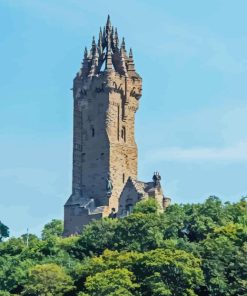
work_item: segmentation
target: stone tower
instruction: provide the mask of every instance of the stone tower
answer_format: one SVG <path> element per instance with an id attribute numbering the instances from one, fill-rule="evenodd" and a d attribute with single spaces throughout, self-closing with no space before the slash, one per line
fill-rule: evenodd
<path id="1" fill-rule="evenodd" d="M 135 70 L 132 49 L 127 54 L 124 37 L 120 45 L 117 29 L 112 26 L 109 15 L 103 31 L 100 29 L 98 41 L 93 37 L 91 49 L 89 51 L 85 48 L 83 63 L 73 82 L 74 112 L 73 147 L 73 170 L 72 193 L 65 206 L 64 235 L 69 235 L 81 231 L 83 225 L 87 224 L 92 219 L 108 216 L 113 211 L 118 211 L 121 192 L 129 179 L 137 180 L 137 148 L 135 140 L 135 117 L 142 91 L 142 79 Z"/>

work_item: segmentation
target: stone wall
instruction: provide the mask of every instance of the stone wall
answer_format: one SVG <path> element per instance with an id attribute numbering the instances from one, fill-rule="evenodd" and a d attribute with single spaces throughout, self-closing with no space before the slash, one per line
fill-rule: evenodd
<path id="1" fill-rule="evenodd" d="M 109 207 L 118 210 L 119 201 L 120 195 L 129 177 L 137 178 L 137 146 L 135 140 L 135 113 L 138 108 L 138 99 L 129 95 L 134 86 L 135 86 L 140 88 L 141 80 L 133 80 L 120 75 L 114 72 L 113 72 L 108 77 L 108 86 L 110 87 L 109 102 L 109 107 L 107 113 L 107 124 L 106 128 L 110 144 L 110 157 L 109 168 L 111 177 L 113 181 L 113 191 L 109 203 Z"/>
<path id="2" fill-rule="evenodd" d="M 120 195 L 129 177 L 137 179 L 137 146 L 135 140 L 135 113 L 138 108 L 138 101 L 141 94 L 141 79 L 135 78 L 128 78 L 113 71 L 103 72 L 99 75 L 95 76 L 91 79 L 80 79 L 77 77 L 74 81 L 74 129 L 73 152 L 73 175 L 71 203 L 80 205 L 84 201 L 94 199 L 95 206 L 107 206 L 101 216 L 108 216 L 112 208 L 118 209 Z M 84 215 L 88 216 L 87 211 L 81 210 L 75 215 L 76 210 L 71 210 L 71 204 L 68 203 L 65 207 L 65 224 L 82 225 L 93 217 L 89 217 L 79 218 Z M 113 187 L 111 195 L 107 195 L 107 190 L 106 185 L 109 174 L 112 181 Z"/>
<path id="3" fill-rule="evenodd" d="M 70 205 L 72 206 L 67 206 L 65 207 L 64 218 L 64 236 L 68 236 L 72 234 L 78 234 L 82 231 L 83 227 L 93 220 L 99 219 L 103 217 L 102 213 L 94 214 L 90 214 L 87 208 L 82 208 L 78 205 Z"/>
<path id="4" fill-rule="evenodd" d="M 85 48 L 82 66 L 74 81 L 73 87 L 74 109 L 73 168 L 72 194 L 65 205 L 65 222 L 67 233 L 73 233 L 76 228 L 88 223 L 92 216 L 97 217 L 99 210 L 101 217 L 108 216 L 112 209 L 118 210 L 120 195 L 129 177 L 137 179 L 137 146 L 135 142 L 135 114 L 137 110 L 142 92 L 142 80 L 135 68 L 132 49 L 127 54 L 124 37 L 120 45 L 117 30 L 113 30 L 109 16 L 104 30 L 100 30 L 98 43 L 93 36 L 91 49 L 89 51 Z M 96 212 L 88 211 L 87 204 L 93 200 Z"/>

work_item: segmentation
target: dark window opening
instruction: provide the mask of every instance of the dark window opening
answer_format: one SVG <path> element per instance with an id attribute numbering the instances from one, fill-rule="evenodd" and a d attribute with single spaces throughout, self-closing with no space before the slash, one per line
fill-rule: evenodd
<path id="1" fill-rule="evenodd" d="M 126 128 L 124 127 L 122 127 L 121 133 L 121 137 L 126 143 Z"/>
<path id="2" fill-rule="evenodd" d="M 123 172 L 123 184 L 125 181 L 125 174 Z"/>
<path id="3" fill-rule="evenodd" d="M 92 137 L 96 136 L 95 135 L 95 129 L 93 128 L 91 129 Z"/>
<path id="4" fill-rule="evenodd" d="M 119 142 L 120 132 L 120 108 L 118 104 L 117 114 L 118 112 L 117 117 L 117 138 Z"/>

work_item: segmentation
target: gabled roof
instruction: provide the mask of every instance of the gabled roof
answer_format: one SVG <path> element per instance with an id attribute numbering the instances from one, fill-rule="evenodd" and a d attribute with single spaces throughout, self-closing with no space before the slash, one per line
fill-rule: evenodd
<path id="1" fill-rule="evenodd" d="M 144 182 L 132 179 L 133 178 L 129 178 L 129 180 L 127 181 L 131 182 L 138 193 L 144 195 L 152 190 L 155 190 L 154 183 L 152 182 Z"/>

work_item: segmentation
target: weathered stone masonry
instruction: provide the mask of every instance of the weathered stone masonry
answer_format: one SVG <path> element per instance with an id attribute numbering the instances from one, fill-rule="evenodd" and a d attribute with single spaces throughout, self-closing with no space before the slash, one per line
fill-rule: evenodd
<path id="1" fill-rule="evenodd" d="M 92 46 L 89 52 L 85 49 L 83 62 L 80 71 L 76 76 L 73 83 L 74 110 L 73 165 L 72 193 L 65 205 L 64 224 L 64 235 L 70 235 L 81 231 L 82 227 L 93 219 L 109 216 L 112 211 L 120 216 L 125 213 L 130 201 L 126 204 L 125 192 L 130 185 L 130 180 L 137 180 L 137 147 L 135 141 L 135 114 L 138 109 L 139 102 L 142 92 L 142 80 L 135 68 L 132 50 L 127 54 L 124 38 L 119 46 L 118 31 L 112 27 L 109 16 L 103 32 L 100 28 L 98 43 L 93 37 Z M 134 204 L 139 199 L 134 196 L 145 197 L 136 190 L 137 194 L 132 195 Z M 159 195 L 163 200 L 163 193 L 159 186 Z"/>

